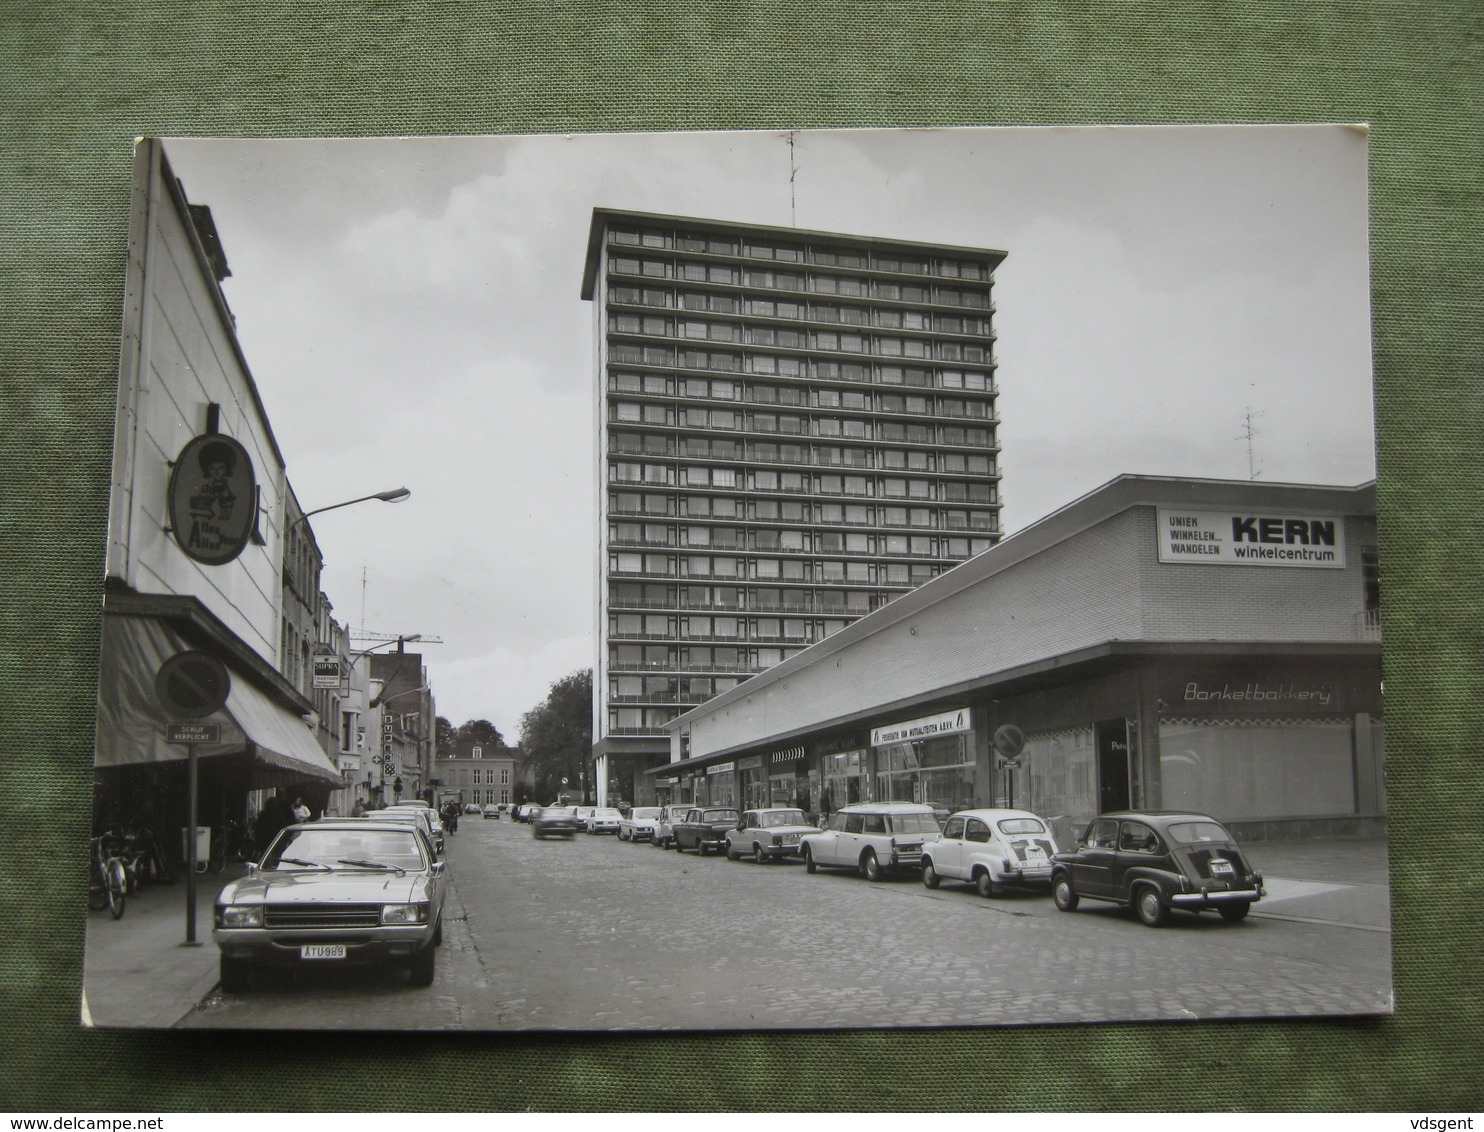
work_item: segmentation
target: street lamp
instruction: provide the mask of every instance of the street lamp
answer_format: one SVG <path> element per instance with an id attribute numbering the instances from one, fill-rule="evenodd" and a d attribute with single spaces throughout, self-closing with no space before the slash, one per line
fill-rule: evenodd
<path id="1" fill-rule="evenodd" d="M 392 503 L 404 501 L 411 496 L 410 489 L 403 486 L 373 494 L 317 508 L 304 513 L 295 521 L 295 525 L 305 522 L 310 516 L 331 510 L 349 506 L 371 500 L 376 500 Z"/>

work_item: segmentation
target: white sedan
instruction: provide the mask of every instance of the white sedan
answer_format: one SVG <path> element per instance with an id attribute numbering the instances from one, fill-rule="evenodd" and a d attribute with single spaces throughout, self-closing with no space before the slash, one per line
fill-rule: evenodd
<path id="1" fill-rule="evenodd" d="M 647 841 L 652 839 L 655 833 L 656 825 L 662 813 L 661 807 L 635 807 L 627 816 L 622 818 L 619 825 L 618 839 L 629 841 Z"/>
<path id="2" fill-rule="evenodd" d="M 594 807 L 581 818 L 583 829 L 587 834 L 610 833 L 618 833 L 622 819 L 621 813 L 616 808 L 606 807 Z"/>

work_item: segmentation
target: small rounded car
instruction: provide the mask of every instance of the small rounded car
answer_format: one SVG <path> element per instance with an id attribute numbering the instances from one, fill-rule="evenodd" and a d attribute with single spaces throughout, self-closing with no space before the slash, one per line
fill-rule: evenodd
<path id="1" fill-rule="evenodd" d="M 483 819 L 499 819 L 501 811 L 498 805 L 485 805 L 480 812 Z"/>
<path id="2" fill-rule="evenodd" d="M 813 874 L 819 867 L 852 869 L 873 881 L 882 881 L 890 871 L 915 871 L 919 870 L 925 843 L 938 839 L 939 827 L 931 805 L 905 802 L 853 803 L 832 814 L 824 830 L 811 833 L 801 838 L 801 849 L 807 871 Z"/>
<path id="3" fill-rule="evenodd" d="M 621 819 L 618 831 L 618 839 L 628 841 L 650 841 L 653 837 L 663 810 L 659 807 L 635 807 Z"/>
<path id="4" fill-rule="evenodd" d="M 971 882 L 984 897 L 1000 894 L 1006 886 L 1036 885 L 1049 887 L 1056 844 L 1048 826 L 1036 814 L 1020 809 L 975 809 L 951 813 L 944 823 L 940 838 L 924 846 L 922 857 L 922 881 L 930 890 L 946 879 Z"/>
<path id="5" fill-rule="evenodd" d="M 290 825 L 280 832 L 245 877 L 226 884 L 215 901 L 213 937 L 220 951 L 221 989 L 234 994 L 247 989 L 257 966 L 310 967 L 382 962 L 407 965 L 413 986 L 429 986 L 434 981 L 436 946 L 442 943 L 446 880 L 444 863 L 436 860 L 425 835 L 411 823 L 354 818 Z"/>
<path id="6" fill-rule="evenodd" d="M 661 807 L 661 813 L 655 824 L 655 828 L 651 838 L 651 843 L 658 848 L 665 849 L 674 845 L 674 827 L 675 823 L 684 821 L 691 807 L 689 803 L 683 804 L 671 804 Z"/>
<path id="7" fill-rule="evenodd" d="M 1053 899 L 1060 911 L 1073 912 L 1083 898 L 1131 906 L 1145 925 L 1156 927 L 1165 923 L 1172 908 L 1195 912 L 1214 908 L 1228 923 L 1242 920 L 1263 894 L 1262 874 L 1253 869 L 1229 832 L 1213 818 L 1201 813 L 1154 811 L 1116 811 L 1101 815 L 1088 824 L 1075 849 L 1054 855 L 1051 878 Z"/>
<path id="8" fill-rule="evenodd" d="M 801 840 L 804 835 L 818 832 L 818 828 L 809 823 L 801 809 L 787 807 L 775 807 L 745 810 L 735 827 L 726 833 L 726 849 L 727 859 L 736 860 L 746 856 L 760 864 L 791 856 L 799 856 L 801 852 Z"/>

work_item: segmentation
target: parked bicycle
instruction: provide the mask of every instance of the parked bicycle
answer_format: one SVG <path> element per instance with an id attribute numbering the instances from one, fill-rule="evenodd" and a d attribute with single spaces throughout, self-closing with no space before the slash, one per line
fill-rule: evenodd
<path id="1" fill-rule="evenodd" d="M 115 921 L 124 914 L 128 882 L 123 861 L 114 853 L 115 839 L 104 836 L 90 838 L 91 852 L 91 864 L 89 894 L 89 908 L 96 912 L 107 907 Z"/>

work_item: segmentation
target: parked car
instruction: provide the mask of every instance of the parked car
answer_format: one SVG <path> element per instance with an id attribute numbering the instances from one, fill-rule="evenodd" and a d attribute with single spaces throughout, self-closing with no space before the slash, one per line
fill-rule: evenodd
<path id="1" fill-rule="evenodd" d="M 939 838 L 925 845 L 921 862 L 923 884 L 936 889 L 942 879 L 972 882 L 983 896 L 995 895 L 1008 885 L 1050 885 L 1053 856 L 1058 850 L 1049 827 L 1032 812 L 1014 809 L 979 809 L 956 812 L 947 818 Z"/>
<path id="2" fill-rule="evenodd" d="M 583 819 L 583 829 L 588 834 L 611 833 L 618 834 L 622 818 L 620 813 L 616 808 L 608 807 L 595 807 Z"/>
<path id="3" fill-rule="evenodd" d="M 463 812 L 466 814 L 478 814 L 482 812 L 480 805 L 473 803 L 465 803 L 462 808 Z"/>
<path id="4" fill-rule="evenodd" d="M 654 832 L 651 836 L 652 844 L 662 849 L 668 848 L 675 843 L 673 829 L 675 823 L 683 821 L 691 808 L 689 804 L 672 804 L 662 807 L 660 817 L 656 820 Z"/>
<path id="5" fill-rule="evenodd" d="M 429 986 L 434 980 L 436 946 L 442 942 L 442 918 L 446 891 L 445 864 L 435 860 L 423 835 L 410 823 L 354 818 L 290 825 L 280 832 L 246 877 L 226 884 L 215 901 L 213 936 L 220 950 L 220 981 L 223 990 L 234 994 L 246 989 L 258 965 L 303 966 L 386 962 L 407 964 L 413 985 Z"/>
<path id="6" fill-rule="evenodd" d="M 725 849 L 728 859 L 735 860 L 747 855 L 760 864 L 789 856 L 798 856 L 801 852 L 801 838 L 806 834 L 818 832 L 818 828 L 808 822 L 803 812 L 796 808 L 775 807 L 744 811 L 734 828 L 727 832 Z"/>
<path id="7" fill-rule="evenodd" d="M 485 805 L 481 812 L 483 819 L 499 819 L 501 812 L 500 806 L 495 805 Z"/>
<path id="8" fill-rule="evenodd" d="M 618 832 L 618 839 L 630 841 L 651 840 L 655 834 L 657 823 L 663 811 L 660 807 L 635 807 L 621 819 Z"/>
<path id="9" fill-rule="evenodd" d="M 1085 898 L 1132 906 L 1144 924 L 1152 927 L 1164 924 L 1172 907 L 1194 912 L 1214 908 L 1228 922 L 1240 921 L 1263 895 L 1262 875 L 1252 868 L 1230 833 L 1216 820 L 1202 813 L 1143 811 L 1117 811 L 1101 815 L 1088 824 L 1075 849 L 1055 855 L 1052 868 L 1052 894 L 1058 908 L 1069 913 Z"/>
<path id="10" fill-rule="evenodd" d="M 431 820 L 432 810 L 409 807 L 388 807 L 366 815 L 376 820 L 400 822 L 412 825 L 423 833 L 437 857 L 442 857 L 445 852 L 445 840 L 441 826 L 435 827 Z"/>
<path id="11" fill-rule="evenodd" d="M 873 881 L 883 880 L 889 871 L 919 870 L 924 844 L 938 838 L 939 827 L 930 805 L 904 802 L 881 802 L 849 804 L 831 815 L 825 829 L 803 836 L 800 849 L 810 873 L 821 867 L 854 869 Z"/>
<path id="12" fill-rule="evenodd" d="M 574 837 L 580 826 L 576 807 L 568 806 L 548 806 L 539 808 L 529 819 L 535 839 L 542 839 L 553 836 L 558 836 L 570 839 Z"/>
<path id="13" fill-rule="evenodd" d="M 513 810 L 513 816 L 517 822 L 529 823 L 534 815 L 540 808 L 536 803 L 521 803 Z"/>
<path id="14" fill-rule="evenodd" d="M 672 823 L 672 833 L 677 852 L 694 847 L 700 856 L 706 856 L 710 850 L 722 851 L 727 847 L 727 832 L 734 827 L 739 819 L 739 812 L 734 808 L 706 807 L 691 807 L 683 820 Z"/>

